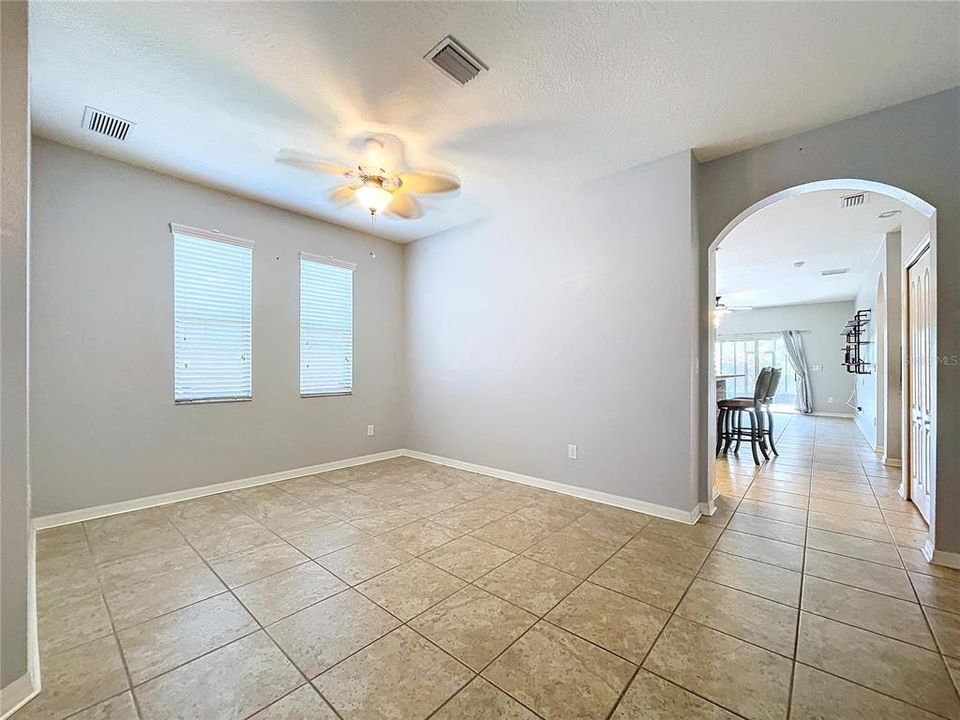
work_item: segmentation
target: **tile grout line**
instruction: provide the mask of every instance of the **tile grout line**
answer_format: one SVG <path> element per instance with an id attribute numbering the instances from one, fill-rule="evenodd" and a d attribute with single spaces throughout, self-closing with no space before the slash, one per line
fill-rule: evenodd
<path id="1" fill-rule="evenodd" d="M 902 703 L 939 717 L 945 717 L 938 713 L 921 707 L 913 703 L 894 696 L 890 695 L 883 691 L 872 687 L 867 686 L 861 683 L 839 675 L 821 668 L 810 665 L 806 663 L 800 662 L 803 665 L 825 673 L 865 689 L 882 695 L 900 703 Z M 830 618 L 826 618 L 839 624 L 843 624 L 863 631 L 872 633 L 891 640 L 907 644 L 911 644 L 897 638 L 891 638 L 888 636 L 863 628 Z M 891 538 L 894 542 L 892 543 L 900 559 L 902 565 L 903 565 L 902 554 L 898 543 L 897 543 L 891 532 Z M 916 604 L 922 608 L 923 606 L 919 599 L 919 597 L 916 593 L 916 589 L 913 587 L 912 580 L 910 580 L 911 586 L 918 601 Z M 912 645 L 928 652 L 935 652 L 921 646 L 914 645 Z M 936 638 L 929 627 L 929 623 L 927 621 L 928 631 L 929 629 L 936 645 Z M 860 460 L 864 474 L 866 474 L 866 469 L 862 464 L 862 460 Z M 947 673 L 948 679 L 950 678 L 949 668 L 945 668 Z M 946 663 L 945 657 L 939 652 L 944 663 Z M 873 489 L 873 484 L 869 483 L 872 491 Z M 899 569 L 905 570 L 905 565 Z M 858 460 L 861 458 L 857 452 Z M 886 526 L 886 521 L 884 517 L 884 523 Z M 921 612 L 926 619 L 925 614 Z M 909 580 L 909 573 L 907 573 L 908 578 Z M 867 563 L 871 561 L 863 561 Z M 866 591 L 870 593 L 874 591 Z M 878 594 L 882 595 L 882 593 L 874 593 Z M 889 565 L 884 567 L 890 567 Z M 819 617 L 825 617 L 824 615 Z M 957 694 L 960 694 L 959 690 Z M 889 526 L 888 531 L 889 533 Z"/>
<path id="2" fill-rule="evenodd" d="M 861 683 L 839 675 L 819 667 L 813 666 L 795 659 L 795 664 L 800 664 L 806 667 L 810 667 L 818 671 L 840 679 L 844 681 L 891 699 L 893 700 L 929 713 L 938 717 L 943 717 L 940 714 L 919 706 L 913 703 L 894 696 L 890 695 L 883 691 L 872 687 L 867 686 Z M 892 638 L 883 634 L 841 621 L 830 618 L 825 618 L 831 621 L 864 631 L 868 632 L 893 641 L 911 645 L 928 652 L 935 652 L 928 649 L 896 638 Z M 895 541 L 895 538 L 891 537 L 894 541 L 892 544 L 897 552 L 902 564 L 902 557 L 899 546 Z M 865 475 L 866 475 L 865 469 L 860 458 L 859 453 L 857 453 L 858 459 Z M 814 613 L 809 613 L 821 617 L 827 617 Z M 866 590 L 862 588 L 856 588 L 864 590 L 867 592 L 873 592 L 875 591 Z M 918 606 L 922 607 L 918 596 Z M 809 612 L 801 609 L 801 613 Z M 941 653 L 941 659 L 946 662 Z M 947 669 L 947 674 L 949 679 L 949 669 Z M 881 593 L 873 593 L 879 595 L 884 595 Z M 872 483 L 870 483 L 871 491 L 872 489 Z M 840 555 L 844 557 L 850 557 L 848 556 Z M 871 561 L 863 561 L 867 563 Z M 902 566 L 900 569 L 904 569 Z"/>
<path id="3" fill-rule="evenodd" d="M 517 605 L 511 601 L 501 597 L 475 584 L 476 581 L 490 574 L 507 563 L 518 557 L 522 557 L 535 563 L 542 564 L 555 570 L 560 570 L 527 557 L 522 554 L 577 521 L 593 511 L 589 510 L 569 522 L 543 538 L 534 542 L 528 547 L 502 563 L 491 569 L 467 584 L 498 599 L 522 610 L 538 618 L 519 635 L 515 638 L 502 650 L 498 653 L 478 671 L 474 671 L 472 667 L 467 666 L 461 661 L 418 631 L 414 627 L 407 625 L 412 630 L 432 644 L 436 646 L 472 671 L 474 675 L 468 683 L 459 689 L 432 712 L 428 715 L 427 720 L 433 717 L 446 705 L 468 685 L 477 678 L 481 678 L 486 682 L 496 687 L 502 692 L 538 717 L 543 717 L 539 713 L 535 712 L 520 700 L 512 695 L 503 688 L 501 688 L 491 680 L 481 674 L 494 663 L 505 653 L 518 642 L 531 630 L 541 622 L 547 622 L 556 628 L 557 626 L 545 619 L 547 615 L 587 581 L 585 577 L 541 616 Z M 646 524 L 639 529 L 602 562 L 606 562 L 618 552 L 646 527 Z M 428 608 L 410 620 L 410 622 L 426 613 L 453 595 L 451 595 Z M 585 641 L 591 642 L 573 633 L 571 634 Z M 510 552 L 514 552 L 506 548 L 501 548 Z M 604 648 L 600 648 L 607 652 L 612 652 Z M 567 632 L 571 632 L 563 628 L 559 628 Z M 487 524 L 500 521 L 499 519 Z M 462 588 L 456 592 L 462 591 Z"/>
<path id="4" fill-rule="evenodd" d="M 793 656 L 790 668 L 790 677 L 787 707 L 786 720 L 790 720 L 794 703 L 794 696 L 796 685 L 796 669 L 800 638 L 800 626 L 803 613 L 804 586 L 806 573 L 807 536 L 809 529 L 810 503 L 810 493 L 808 492 L 805 516 L 804 535 L 804 541 L 801 560 L 800 587 L 799 605 L 797 611 L 793 648 Z M 813 454 L 816 459 L 817 443 L 819 428 L 819 419 L 814 424 Z M 811 467 L 810 482 L 812 493 L 813 473 L 813 467 Z"/>
<path id="5" fill-rule="evenodd" d="M 472 668 L 470 668 L 464 664 L 458 659 L 452 655 L 443 648 L 439 646 L 428 638 L 424 636 L 411 626 L 409 626 L 408 622 L 405 622 L 400 618 L 395 615 L 386 608 L 384 608 L 378 604 L 373 600 L 365 595 L 363 595 L 362 591 L 357 590 L 358 594 L 359 593 L 368 600 L 372 602 L 383 609 L 386 612 L 396 618 L 400 625 L 399 625 L 383 635 L 382 635 L 368 643 L 363 646 L 364 647 L 359 648 L 346 657 L 342 658 L 335 663 L 329 667 L 324 669 L 321 673 L 316 676 L 318 677 L 327 672 L 333 668 L 340 664 L 349 658 L 361 652 L 368 647 L 378 641 L 390 634 L 400 627 L 408 627 L 408 628 L 433 646 L 436 647 L 445 654 L 449 656 L 453 659 L 458 663 L 462 665 L 472 672 L 473 672 Z M 355 585 L 352 585 L 342 578 L 341 578 L 325 568 L 322 569 L 326 570 L 332 574 L 347 585 L 348 586 L 334 595 L 339 594 L 345 592 L 350 589 L 352 589 L 356 590 L 356 587 L 364 582 L 366 582 L 369 580 L 374 579 L 374 578 L 387 573 L 399 566 L 399 565 L 392 568 L 391 568 L 375 575 L 370 578 L 367 578 L 360 582 Z M 323 694 L 319 692 L 313 682 L 316 678 L 312 678 L 314 679 L 307 679 L 307 681 L 318 693 L 323 699 L 326 702 L 332 706 L 332 705 Z M 422 612 L 426 612 L 428 611 L 448 598 L 457 592 L 459 592 L 459 590 L 439 600 L 435 603 L 425 610 Z M 480 528 L 474 528 L 474 529 L 468 532 L 467 534 L 458 536 L 457 538 L 454 538 L 450 540 L 446 543 L 444 543 L 444 545 L 448 544 L 454 541 L 455 540 L 463 538 L 461 537 L 466 537 L 471 531 L 475 530 Z M 480 527 L 485 527 L 485 526 L 502 519 L 513 513 L 506 513 L 505 515 L 501 516 L 501 517 L 491 521 Z M 589 510 L 576 518 L 572 519 L 567 525 L 571 524 L 581 517 L 582 517 L 590 512 Z M 502 563 L 495 567 L 501 567 L 499 566 L 508 562 L 518 556 L 518 554 L 514 554 L 513 557 L 510 558 L 506 560 Z M 463 502 L 458 505 L 454 506 L 455 507 L 459 507 L 459 505 L 467 504 L 468 503 L 473 501 L 474 500 L 479 499 L 479 497 L 478 498 L 474 498 Z M 311 607 L 320 603 L 327 599 L 329 599 L 329 597 L 328 597 L 314 603 L 306 607 Z M 301 608 L 301 610 L 298 610 L 291 614 L 284 617 L 289 617 L 306 608 Z M 272 636 L 270 636 L 269 632 L 267 631 L 265 627 L 263 627 L 264 632 L 273 640 Z M 341 548 L 330 552 L 326 554 L 332 554 L 333 552 L 337 552 L 340 550 L 345 549 L 347 548 Z M 319 561 L 318 563 L 316 559 L 311 558 L 311 561 L 318 565 L 319 565 Z M 297 667 L 295 663 L 292 663 L 292 660 L 288 657 L 287 659 L 291 661 L 291 662 L 299 671 L 299 667 Z M 497 568 L 493 568 L 486 573 L 484 574 L 489 574 L 489 572 L 492 572 Z M 458 689 L 457 692 L 458 693 L 462 690 L 465 685 L 464 686 Z M 559 530 L 567 526 L 565 525 L 554 532 L 559 532 Z M 413 618 L 410 620 L 414 619 L 424 613 L 419 613 L 418 615 Z M 444 572 L 448 572 L 440 568 L 436 568 Z M 285 657 L 287 655 L 286 654 L 281 647 L 281 652 L 284 652 Z M 444 704 L 450 700 L 453 696 L 450 697 Z M 479 676 L 479 673 L 475 673 L 475 676 Z M 419 559 L 418 555 L 417 556 L 412 556 L 418 559 Z M 256 517 L 252 518 L 256 521 L 257 521 Z M 370 537 L 379 537 L 375 535 L 374 535 Z M 468 582 L 468 586 L 473 584 Z M 444 511 L 438 511 L 440 512 L 444 512 L 447 510 L 442 510 Z M 537 542 L 542 542 L 542 540 L 538 540 Z M 214 572 L 212 568 L 210 568 L 212 572 L 216 573 Z M 345 521 L 349 524 L 349 520 Z M 514 551 L 508 550 L 508 552 L 512 552 Z M 301 674 L 305 676 L 301 670 Z M 519 512 L 519 509 L 518 510 L 513 512 Z M 429 561 L 422 561 L 424 562 L 428 562 L 429 564 Z M 431 516 L 424 516 L 427 517 L 433 517 Z M 388 531 L 384 531 L 386 532 L 390 532 L 389 529 Z M 458 577 L 454 575 L 453 575 L 453 577 Z M 461 580 L 463 579 L 461 578 L 457 578 Z M 272 641 L 275 643 L 276 645 L 276 641 Z M 524 507 L 530 507 L 528 506 L 530 505 L 526 506 Z M 443 547 L 441 546 L 443 545 L 439 546 L 437 547 Z M 504 548 L 502 548 L 506 550 L 508 549 Z M 400 563 L 402 564 L 400 565 L 404 564 L 406 563 Z M 447 508 L 450 509 L 454 509 L 452 508 Z M 436 514 L 440 514 L 438 513 L 433 513 Z M 347 546 L 347 547 L 351 547 L 352 545 L 351 546 Z M 360 543 L 356 543 L 354 544 L 358 544 Z M 473 678 L 471 678 L 472 682 Z M 339 714 L 338 712 L 338 716 L 339 718 Z M 482 591 L 482 588 L 478 588 L 481 589 Z M 502 598 L 499 599 L 503 600 Z M 279 622 L 279 620 L 276 621 Z M 385 533 L 380 533 L 383 534 Z M 553 534 L 552 532 L 551 535 Z M 538 543 L 533 543 L 536 544 Z M 425 551 L 428 552 L 430 551 Z M 427 553 L 422 553 L 425 554 Z M 324 556 L 319 556 L 322 557 Z M 322 567 L 324 566 L 319 566 Z M 255 582 L 257 581 L 252 581 Z M 461 590 L 463 589 L 462 587 Z M 280 618 L 283 619 L 285 618 Z"/>
<path id="6" fill-rule="evenodd" d="M 94 556 L 86 524 L 81 522 L 81 528 L 83 532 L 86 546 L 94 566 L 94 572 L 103 605 L 107 615 L 111 628 L 113 640 L 116 646 L 127 682 L 127 687 L 134 705 L 134 709 L 138 719 L 142 720 L 142 712 L 138 701 L 133 691 L 134 686 L 124 650 L 121 643 L 112 612 L 107 602 L 102 583 Z"/>
<path id="7" fill-rule="evenodd" d="M 157 675 L 145 682 L 147 682 L 161 676 L 192 662 L 195 660 L 210 654 L 237 641 L 263 630 L 266 636 L 270 638 L 271 642 L 278 647 L 279 650 L 294 667 L 304 678 L 306 680 L 306 684 L 310 684 L 313 687 L 311 679 L 306 677 L 306 676 L 300 669 L 292 660 L 286 653 L 283 649 L 279 647 L 279 646 L 267 630 L 265 626 L 260 623 L 259 619 L 254 616 L 246 607 L 244 603 L 233 593 L 233 589 L 228 586 L 223 580 L 217 572 L 211 567 L 209 562 L 197 551 L 183 533 L 181 529 L 174 523 L 170 522 L 169 517 L 167 517 L 168 522 L 175 527 L 179 534 L 183 537 L 186 542 L 197 555 L 200 559 L 208 568 L 221 582 L 225 587 L 226 585 L 226 590 L 220 593 L 216 593 L 216 594 L 209 597 L 215 597 L 225 593 L 229 592 L 245 610 L 252 618 L 257 625 L 258 625 L 259 629 L 251 631 L 251 632 L 244 635 L 229 642 L 212 649 L 200 655 L 176 666 L 164 671 L 164 672 Z M 279 621 L 287 618 L 300 611 L 308 608 L 318 604 L 323 601 L 347 591 L 347 590 L 354 589 L 354 585 L 351 585 L 341 578 L 328 570 L 319 564 L 315 558 L 311 558 L 304 554 L 307 560 L 302 563 L 298 563 L 298 564 L 285 569 L 290 569 L 293 567 L 297 567 L 306 564 L 307 562 L 311 562 L 332 575 L 345 584 L 346 587 L 343 588 L 337 592 L 305 607 L 293 612 L 274 622 L 279 622 Z M 254 521 L 261 525 L 263 525 L 259 520 L 248 512 L 243 508 L 231 502 L 231 505 L 233 505 L 241 512 L 249 516 Z M 284 538 L 274 533 L 278 537 L 280 541 L 285 543 L 289 545 L 299 552 L 303 552 L 297 548 L 290 543 Z M 390 633 L 386 633 L 385 635 L 379 637 L 370 643 L 359 649 L 355 652 L 358 652 L 373 643 Z M 255 545 L 248 548 L 242 549 L 236 552 L 244 552 L 261 546 L 259 545 Z M 329 701 L 314 687 L 314 690 L 318 692 L 318 695 L 322 698 L 324 702 L 330 705 Z M 211 598 L 204 598 L 204 599 L 183 607 L 188 607 L 191 605 L 198 604 L 198 603 Z M 160 617 L 184 608 L 178 608 L 163 614 Z M 249 583 L 245 583 L 244 585 L 252 584 L 253 583 L 265 578 L 259 578 L 256 580 L 254 580 Z M 340 550 L 344 549 L 346 548 L 339 548 L 336 550 L 334 550 L 326 554 L 331 554 Z M 264 577 L 271 577 L 274 575 L 279 574 L 279 572 L 283 572 L 283 570 L 277 572 Z M 269 704 L 271 704 L 282 698 L 277 698 L 278 699 L 273 701 Z M 157 618 L 153 618 L 143 622 L 147 622 Z M 226 557 L 230 555 L 236 553 L 229 553 Z M 255 711 L 258 712 L 263 709 L 262 708 Z M 266 528 L 268 531 L 273 532 L 268 528 Z M 229 502 L 229 498 L 225 498 L 228 502 Z M 340 713 L 337 712 L 338 718 Z M 244 587 L 242 585 L 236 587 Z M 133 686 L 131 682 L 131 690 Z M 352 652 L 351 657 L 353 654 L 357 654 Z M 376 537 L 372 535 L 371 538 Z M 132 692 L 131 694 L 135 697 L 135 696 Z M 315 507 L 314 505 L 309 507 Z M 388 570 L 383 572 L 389 572 Z M 336 663 L 342 662 L 342 660 Z M 349 545 L 345 547 L 350 547 Z M 296 690 L 297 688 L 293 689 Z"/>
<path id="8" fill-rule="evenodd" d="M 675 613 L 683 602 L 693 584 L 700 578 L 700 573 L 710 555 L 715 549 L 721 537 L 728 527 L 736 512 L 736 507 L 724 524 L 713 543 L 709 547 L 707 553 L 671 611 L 666 621 L 661 627 L 653 641 L 638 664 L 636 670 L 622 690 L 617 700 L 607 715 L 605 720 L 610 720 L 623 700 L 630 687 L 641 670 L 662 677 L 656 673 L 643 667 L 646 661 L 655 648 L 657 643 L 674 617 L 680 617 L 688 622 L 692 622 Z M 696 696 L 702 697 L 694 692 L 677 684 L 666 678 L 660 678 Z M 706 698 L 701 698 L 719 707 L 723 706 Z M 744 717 L 738 713 L 732 713 L 740 717 Z M 750 484 L 754 482 L 756 474 Z M 742 501 L 742 496 L 737 504 Z"/>
<path id="9" fill-rule="evenodd" d="M 461 661 L 453 656 L 441 647 L 438 646 L 434 643 L 428 638 L 424 637 L 423 635 L 418 632 L 417 632 L 415 628 L 409 626 L 407 622 L 405 622 L 400 618 L 396 616 L 386 608 L 382 608 L 382 606 L 378 605 L 378 607 L 380 607 L 389 614 L 396 618 L 401 624 L 396 627 L 398 628 L 393 628 L 390 632 L 386 633 L 360 648 L 355 651 L 349 655 L 343 658 L 336 663 L 335 663 L 328 668 L 324 669 L 324 670 L 321 674 L 322 674 L 328 671 L 334 667 L 338 665 L 349 658 L 357 654 L 371 645 L 390 634 L 400 627 L 406 626 L 407 627 L 432 645 L 436 647 L 443 652 L 448 655 L 458 663 L 464 665 Z M 362 584 L 362 583 L 389 572 L 399 566 L 394 566 L 394 567 L 384 571 L 383 572 L 366 579 L 355 585 L 352 585 L 342 578 L 341 578 L 334 573 L 329 570 L 328 570 L 321 565 L 319 563 L 316 558 L 310 558 L 310 561 L 313 562 L 328 572 L 332 572 L 330 573 L 335 576 L 339 580 L 347 585 L 347 587 L 346 587 L 337 593 L 333 594 L 336 595 L 345 592 L 349 589 L 354 589 L 356 590 L 356 586 Z M 307 683 L 311 685 L 318 693 L 324 701 L 328 704 L 332 705 L 323 694 L 319 692 L 311 679 L 307 679 Z M 255 622 L 257 622 L 261 627 L 267 636 L 270 637 L 271 641 L 276 645 L 277 644 L 270 634 L 266 629 L 266 627 L 259 623 L 259 621 L 255 616 L 254 618 Z M 585 512 L 576 518 L 572 519 L 571 521 L 554 532 L 559 532 L 560 529 L 562 529 L 568 525 L 571 524 L 581 517 L 582 517 L 590 512 L 590 511 Z M 284 655 L 294 666 L 298 671 L 300 670 L 298 666 L 287 656 L 285 651 L 282 650 L 284 649 L 278 647 L 280 650 Z M 436 603 L 425 610 L 422 612 L 426 612 L 428 611 L 445 600 L 449 597 L 449 595 L 438 601 Z M 500 518 L 498 518 L 485 525 L 484 525 L 480 527 L 485 527 L 485 526 L 502 519 L 513 513 L 506 513 L 505 515 Z M 325 598 L 314 603 L 306 607 L 311 607 L 322 602 L 327 599 L 328 599 L 333 596 L 329 596 L 328 598 Z M 467 504 L 473 500 L 479 499 L 479 497 L 474 499 L 465 501 L 454 507 L 459 507 L 459 505 Z M 449 544 L 449 543 L 466 536 L 466 535 L 462 535 L 457 538 L 454 538 L 444 544 Z M 301 609 L 294 612 L 289 615 L 288 615 L 280 619 L 284 619 L 287 617 L 289 617 L 306 608 L 301 608 Z M 376 602 L 369 598 L 368 599 L 366 595 L 363 595 L 362 591 L 357 590 L 361 595 L 369 600 L 375 604 L 377 604 Z M 513 559 L 513 557 L 515 557 L 519 556 L 518 554 L 514 554 L 514 556 L 504 561 L 501 565 L 506 563 Z M 219 578 L 220 577 L 213 568 L 208 565 L 209 569 Z M 326 554 L 332 554 L 333 552 L 337 552 L 340 550 L 345 549 L 347 548 L 341 548 L 330 552 Z M 484 574 L 489 574 L 489 572 L 493 572 L 496 568 L 492 568 L 491 570 Z M 254 521 L 259 522 L 255 516 L 254 518 L 251 514 L 251 516 Z M 236 598 L 238 602 L 242 605 L 243 605 L 242 601 L 239 600 L 239 598 Z M 469 668 L 470 667 L 465 665 L 463 666 L 468 668 L 471 672 L 473 668 Z M 232 593 L 232 589 L 228 587 L 227 591 Z M 201 556 L 201 560 L 203 560 L 206 564 L 206 559 Z M 243 512 L 247 512 L 242 508 L 237 508 L 239 509 Z M 286 539 L 281 537 L 280 535 L 280 539 L 286 542 Z M 443 572 L 447 572 L 441 568 L 437 568 Z M 300 671 L 302 675 L 306 678 L 305 674 L 301 671 Z M 459 693 L 463 688 L 459 688 L 457 692 Z M 213 652 L 217 649 L 221 649 L 219 648 L 215 648 L 215 649 L 209 652 Z M 542 540 L 538 540 L 536 544 L 540 542 L 542 542 Z M 471 532 L 475 530 L 480 528 L 474 528 Z M 370 537 L 377 537 L 379 536 L 373 535 Z M 349 524 L 349 519 L 345 521 Z M 474 675 L 479 676 L 479 672 Z M 513 512 L 519 512 L 519 508 L 518 510 Z M 508 550 L 509 552 L 513 552 L 514 551 Z M 220 578 L 222 583 L 223 582 L 222 578 Z M 197 552 L 195 548 L 194 547 L 194 551 Z M 279 623 L 280 620 L 275 621 Z M 210 653 L 204 653 L 204 655 L 208 654 Z M 441 512 L 445 512 L 445 510 L 443 511 L 438 511 Z M 389 529 L 388 531 L 384 531 L 386 532 L 390 532 Z M 227 645 L 231 644 L 232 643 L 227 643 Z M 226 645 L 222 646 L 219 647 L 225 647 Z M 468 531 L 467 535 L 470 535 Z M 184 539 L 186 540 L 186 538 L 184 535 Z M 429 561 L 425 561 L 423 562 L 428 562 L 429 564 Z M 461 578 L 457 578 L 461 580 L 463 579 Z M 236 640 L 232 641 L 230 642 L 235 642 Z M 183 665 L 181 665 L 177 667 L 181 667 Z M 431 516 L 425 516 L 428 517 L 433 517 Z M 241 551 L 243 550 L 239 551 L 237 552 L 243 552 Z M 402 564 L 400 565 L 404 564 L 406 563 L 400 563 Z M 460 592 L 458 591 L 460 590 L 456 591 L 454 592 Z M 450 595 L 454 594 L 456 593 L 450 593 L 452 594 Z M 558 605 L 559 603 L 561 601 L 558 601 Z M 193 660 L 189 661 L 187 662 L 193 662 L 191 661 Z M 471 682 L 472 680 L 474 678 L 471 678 Z M 338 714 L 337 712 L 338 716 L 339 718 L 339 712 Z M 440 514 L 438 513 L 433 513 L 436 514 Z M 347 547 L 351 547 L 352 545 L 351 546 L 347 546 Z M 187 541 L 188 543 L 189 545 L 189 541 Z M 358 544 L 360 543 L 356 543 L 354 544 Z M 414 556 L 412 557 L 416 557 L 418 556 Z M 304 564 L 306 563 L 302 563 L 300 564 Z M 251 582 L 255 582 L 257 581 L 253 581 Z M 473 583 L 469 583 L 467 584 L 471 584 Z M 188 663 L 184 663 L 182 664 L 186 664 Z M 249 513 L 245 513 L 248 514 L 249 516 Z M 505 549 L 506 551 L 506 548 L 502 548 Z M 500 565 L 496 566 L 499 567 Z M 272 702 L 276 702 L 276 699 L 275 701 Z M 256 711 L 259 712 L 260 710 Z M 484 496 L 479 496 L 482 497 Z M 551 535 L 553 534 L 552 532 Z M 547 538 L 542 538 L 545 539 Z M 319 556 L 322 557 L 324 556 Z M 258 631 L 253 631 L 256 632 Z M 237 638 L 240 639 L 242 638 Z M 452 700 L 452 695 L 451 698 Z"/>
<path id="10" fill-rule="evenodd" d="M 478 675 L 479 675 L 485 671 L 491 666 L 511 648 L 518 643 L 528 633 L 542 621 L 549 622 L 545 620 L 546 616 L 556 608 L 574 592 L 581 587 L 584 583 L 588 581 L 588 578 L 584 578 L 568 592 L 562 596 L 559 600 L 544 613 L 538 617 L 537 621 L 533 623 L 522 633 L 485 665 Z M 608 561 L 628 544 L 644 530 L 649 522 L 636 531 L 633 535 L 622 544 L 612 553 L 606 559 L 601 565 Z M 520 702 L 519 700 L 509 693 L 506 689 L 499 686 L 492 680 L 485 677 L 483 678 L 485 679 L 510 697 Z M 611 711 L 612 713 L 614 711 L 620 699 L 618 698 Z M 629 685 L 636 673 L 635 672 L 625 687 L 624 691 Z M 607 652 L 611 652 L 605 648 L 600 648 Z M 579 638 L 575 633 L 570 633 Z M 566 632 L 570 632 L 563 628 L 562 629 Z M 554 625 L 552 622 L 548 624 Z M 581 639 L 585 640 L 585 638 L 580 638 Z M 596 643 L 590 643 L 594 645 Z M 536 713 L 539 717 L 539 713 Z"/>
<path id="11" fill-rule="evenodd" d="M 223 645 L 221 645 L 198 657 L 203 657 L 219 650 L 241 640 L 254 635 L 261 630 L 273 645 L 303 678 L 306 684 L 313 686 L 309 679 L 292 660 L 286 652 L 276 641 L 256 616 L 247 607 L 213 568 L 207 560 L 197 550 L 178 526 L 167 517 L 168 522 L 175 527 L 178 533 L 182 536 L 185 541 L 197 555 L 207 568 L 226 588 L 226 590 L 234 599 L 247 613 L 257 625 L 259 629 L 254 631 Z M 155 677 L 160 677 L 174 670 L 184 666 L 197 659 L 192 657 L 192 659 Z M 290 693 L 286 693 L 279 698 L 276 698 L 266 706 L 256 709 L 249 717 L 259 712 L 274 702 L 275 702 Z M 329 705 L 336 711 L 323 695 L 314 687 L 314 691 L 321 697 L 322 701 Z M 301 687 L 300 685 L 290 690 L 291 693 Z M 260 522 L 256 518 L 252 518 L 256 522 Z M 136 693 L 130 693 L 136 697 Z M 285 539 L 279 538 L 285 542 Z M 339 713 L 336 714 L 340 717 Z M 341 716 L 340 720 L 343 720 Z"/>
<path id="12" fill-rule="evenodd" d="M 644 654 L 627 684 L 625 685 L 613 706 L 606 716 L 606 720 L 610 720 L 622 701 L 640 671 L 651 672 L 643 668 L 644 664 L 673 618 L 675 617 L 677 609 L 683 601 L 693 584 L 698 579 L 699 567 L 698 572 L 693 576 L 665 622 L 664 622 L 650 646 Z M 704 558 L 704 563 L 709 555 Z"/>
<path id="13" fill-rule="evenodd" d="M 896 541 L 896 536 L 891 532 L 896 552 L 905 571 L 911 588 L 919 606 L 921 615 L 939 656 L 948 680 L 953 684 L 954 693 L 960 700 L 960 688 L 957 683 L 953 682 L 953 678 L 947 658 L 942 651 L 942 644 L 933 629 L 923 603 L 910 572 L 906 568 L 900 546 Z M 901 485 L 906 484 L 907 480 L 905 472 L 901 467 Z M 890 527 L 885 514 L 881 513 L 885 524 L 890 532 Z M 873 489 L 873 483 L 870 483 L 871 489 Z"/>

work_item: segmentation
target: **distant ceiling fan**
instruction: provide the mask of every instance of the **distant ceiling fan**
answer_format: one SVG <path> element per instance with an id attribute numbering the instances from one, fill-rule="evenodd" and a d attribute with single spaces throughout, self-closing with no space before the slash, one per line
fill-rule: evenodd
<path id="1" fill-rule="evenodd" d="M 726 314 L 730 312 L 737 311 L 754 310 L 753 306 L 747 306 L 727 305 L 722 302 L 722 296 L 715 296 L 715 312 L 718 312 L 722 314 Z"/>
<path id="2" fill-rule="evenodd" d="M 458 190 L 461 186 L 459 179 L 439 172 L 422 170 L 399 172 L 382 166 L 381 159 L 384 143 L 373 137 L 364 140 L 364 157 L 357 166 L 350 167 L 290 148 L 282 148 L 277 152 L 276 160 L 296 167 L 344 177 L 351 182 L 336 188 L 329 197 L 334 203 L 341 205 L 356 199 L 373 216 L 382 214 L 399 219 L 417 219 L 423 215 L 423 210 L 414 195 L 448 193 Z"/>
<path id="3" fill-rule="evenodd" d="M 714 310 L 713 314 L 714 326 L 717 327 L 723 317 L 731 312 L 753 310 L 753 306 L 736 306 L 723 304 L 721 296 L 716 296 Z"/>

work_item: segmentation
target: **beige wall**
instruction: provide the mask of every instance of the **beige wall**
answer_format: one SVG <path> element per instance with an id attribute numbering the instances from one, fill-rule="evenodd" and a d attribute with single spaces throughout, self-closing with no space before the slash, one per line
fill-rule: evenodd
<path id="1" fill-rule="evenodd" d="M 27 2 L 0 2 L 0 88 L 3 92 L 0 113 L 0 161 L 0 293 L 2 297 L 0 317 L 0 495 L 2 561 L 0 571 L 0 687 L 5 687 L 27 673 L 27 575 L 29 497 L 27 360 L 28 356 L 28 202 L 30 145 L 27 58 Z"/>
<path id="2" fill-rule="evenodd" d="M 731 220 L 755 203 L 775 193 L 802 184 L 832 178 L 852 178 L 884 183 L 910 192 L 937 208 L 937 247 L 938 359 L 937 516 L 942 520 L 935 528 L 937 549 L 960 553 L 960 481 L 960 456 L 952 447 L 960 433 L 960 348 L 960 275 L 955 270 L 960 264 L 960 87 L 955 89 L 885 109 L 702 164 L 699 169 L 698 192 L 701 253 L 701 290 L 707 289 L 707 248 Z M 708 311 L 703 307 L 700 326 L 702 363 L 706 361 Z"/>
<path id="3" fill-rule="evenodd" d="M 39 516 L 296 468 L 397 448 L 402 446 L 403 322 L 402 249 L 396 244 L 37 138 L 33 158 L 32 237 L 31 437 L 34 515 Z M 173 302 L 171 221 L 253 239 L 253 402 L 173 405 Z M 355 261 L 355 383 L 352 397 L 299 398 L 299 253 L 303 251 Z M 366 437 L 366 424 L 375 424 L 376 436 Z"/>

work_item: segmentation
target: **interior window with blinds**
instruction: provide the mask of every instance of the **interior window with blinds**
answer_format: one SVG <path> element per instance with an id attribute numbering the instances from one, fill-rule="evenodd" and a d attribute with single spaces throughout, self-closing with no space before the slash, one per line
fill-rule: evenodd
<path id="1" fill-rule="evenodd" d="M 353 390 L 353 264 L 322 257 L 302 254 L 300 262 L 300 392 L 302 397 L 348 394 Z"/>
<path id="2" fill-rule="evenodd" d="M 171 224 L 174 241 L 174 319 L 175 403 L 244 400 L 252 399 L 252 242 Z"/>

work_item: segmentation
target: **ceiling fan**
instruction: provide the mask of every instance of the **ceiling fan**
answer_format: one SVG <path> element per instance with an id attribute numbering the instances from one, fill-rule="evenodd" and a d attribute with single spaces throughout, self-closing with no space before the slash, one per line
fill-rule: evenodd
<path id="1" fill-rule="evenodd" d="M 753 306 L 739 305 L 741 306 L 733 305 L 727 305 L 722 302 L 722 296 L 715 296 L 715 312 L 726 314 L 733 311 L 737 311 L 754 310 Z"/>
<path id="2" fill-rule="evenodd" d="M 721 296 L 716 296 L 714 310 L 713 314 L 714 326 L 718 327 L 722 317 L 732 312 L 739 311 L 745 311 L 755 309 L 751 306 L 736 306 L 723 304 Z"/>
<path id="3" fill-rule="evenodd" d="M 333 190 L 329 198 L 338 206 L 356 200 L 374 216 L 381 214 L 398 219 L 418 219 L 424 212 L 414 195 L 448 193 L 458 190 L 461 186 L 459 179 L 440 172 L 419 170 L 401 172 L 385 167 L 381 159 L 385 144 L 380 139 L 370 137 L 364 141 L 364 157 L 356 166 L 350 167 L 290 148 L 281 148 L 276 155 L 277 161 L 300 168 L 338 176 L 348 179 L 348 183 Z"/>

